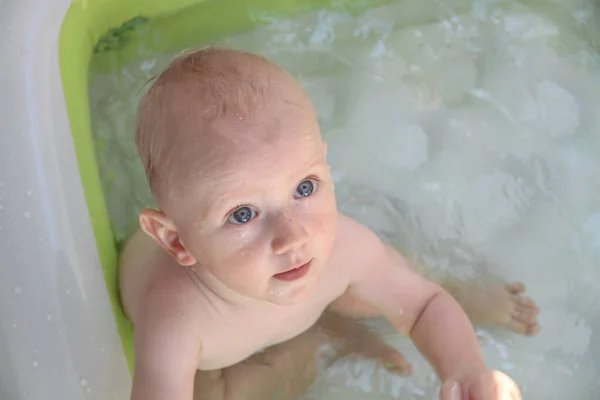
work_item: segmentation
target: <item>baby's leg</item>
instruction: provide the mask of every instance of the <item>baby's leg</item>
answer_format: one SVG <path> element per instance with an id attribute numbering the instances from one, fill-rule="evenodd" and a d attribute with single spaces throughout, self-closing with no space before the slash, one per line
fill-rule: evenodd
<path id="1" fill-rule="evenodd" d="M 195 391 L 194 400 L 289 400 L 297 398 L 309 387 L 315 378 L 317 359 L 317 350 L 321 339 L 317 331 L 313 328 L 291 340 L 267 349 L 262 353 L 256 354 L 240 363 L 218 371 L 198 371 L 195 380 Z"/>
<path id="2" fill-rule="evenodd" d="M 434 280 L 453 296 L 465 311 L 474 325 L 484 325 L 499 326 L 527 336 L 535 335 L 539 330 L 539 325 L 537 319 L 540 310 L 532 299 L 524 295 L 525 287 L 522 283 L 507 284 L 499 281 L 491 276 L 480 280 L 462 281 L 449 275 L 441 279 L 432 279 L 427 268 L 421 263 L 410 263 L 412 267 L 420 274 Z M 381 316 L 380 312 L 366 303 L 345 293 L 330 306 L 332 310 L 345 315 L 357 317 Z"/>
<path id="3" fill-rule="evenodd" d="M 540 328 L 537 319 L 540 310 L 532 299 L 524 295 L 525 287 L 523 283 L 511 283 L 513 284 L 470 281 L 461 281 L 455 278 L 449 277 L 438 283 L 443 287 L 456 299 L 475 325 L 486 325 L 502 327 L 523 335 L 532 336 L 537 334 Z"/>
<path id="4" fill-rule="evenodd" d="M 336 356 L 341 357 L 353 354 L 359 355 L 368 358 L 380 360 L 387 369 L 402 376 L 407 376 L 412 374 L 412 367 L 398 350 L 384 342 L 381 337 L 371 330 L 368 326 L 353 318 L 344 316 L 331 311 L 326 311 L 317 325 L 323 330 L 325 334 L 331 338 L 336 346 L 337 353 Z"/>
<path id="5" fill-rule="evenodd" d="M 198 371 L 195 380 L 195 400 L 288 400 L 295 399 L 304 393 L 314 380 L 317 369 L 317 361 L 319 346 L 330 343 L 335 351 L 335 358 L 355 354 L 368 358 L 380 359 L 388 369 L 401 375 L 411 374 L 410 366 L 398 351 L 385 343 L 365 325 L 353 319 L 326 312 L 312 329 L 286 342 L 268 348 L 263 353 L 257 354 L 238 364 L 218 371 Z"/>
<path id="6" fill-rule="evenodd" d="M 539 330 L 539 325 L 537 319 L 540 310 L 532 299 L 524 295 L 525 287 L 522 283 L 507 284 L 489 275 L 481 279 L 462 281 L 457 278 L 448 275 L 440 279 L 433 279 L 455 298 L 468 315 L 473 324 L 480 325 L 500 326 L 518 333 L 530 336 L 535 335 Z M 423 263 L 411 263 L 412 267 L 422 275 L 430 278 L 429 271 Z"/>

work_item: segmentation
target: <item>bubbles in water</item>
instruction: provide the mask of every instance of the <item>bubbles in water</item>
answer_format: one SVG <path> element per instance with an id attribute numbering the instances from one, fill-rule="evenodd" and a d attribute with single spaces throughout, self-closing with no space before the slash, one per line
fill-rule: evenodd
<path id="1" fill-rule="evenodd" d="M 31 197 L 33 193 L 33 190 L 29 189 L 26 193 L 27 198 L 28 197 Z"/>
<path id="2" fill-rule="evenodd" d="M 80 381 L 80 385 L 83 387 L 89 386 L 88 385 L 88 381 L 84 378 L 83 377 Z"/>
<path id="3" fill-rule="evenodd" d="M 143 74 L 148 74 L 152 75 L 156 65 L 156 59 L 151 59 L 149 60 L 143 61 L 140 65 L 140 70 L 145 73 Z"/>
<path id="4" fill-rule="evenodd" d="M 50 322 L 53 320 L 53 316 L 52 314 L 48 314 L 46 317 L 46 319 L 49 323 Z"/>
<path id="5" fill-rule="evenodd" d="M 38 368 L 39 366 L 39 362 L 36 360 L 35 359 L 32 363 L 33 368 Z"/>
<path id="6" fill-rule="evenodd" d="M 14 289 L 14 293 L 17 295 L 21 295 L 23 292 L 23 288 L 22 286 L 17 284 L 18 285 L 15 285 L 13 289 Z"/>
<path id="7" fill-rule="evenodd" d="M 29 219 L 31 216 L 31 212 L 29 211 L 25 211 L 24 213 L 23 211 L 23 216 L 25 219 Z"/>

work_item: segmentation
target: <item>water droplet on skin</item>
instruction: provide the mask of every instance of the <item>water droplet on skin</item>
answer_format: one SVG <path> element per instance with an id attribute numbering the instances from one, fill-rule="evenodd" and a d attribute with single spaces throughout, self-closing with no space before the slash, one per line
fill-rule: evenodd
<path id="1" fill-rule="evenodd" d="M 22 294 L 23 290 L 23 287 L 20 285 L 15 285 L 14 288 L 14 292 L 17 296 L 18 295 Z"/>
<path id="2" fill-rule="evenodd" d="M 31 213 L 29 211 L 25 211 L 24 213 L 23 211 L 23 216 L 25 219 L 29 219 L 31 217 Z"/>

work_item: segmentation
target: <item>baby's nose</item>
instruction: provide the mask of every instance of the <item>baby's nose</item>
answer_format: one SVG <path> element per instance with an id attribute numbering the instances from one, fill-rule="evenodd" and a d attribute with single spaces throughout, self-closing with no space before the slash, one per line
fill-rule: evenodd
<path id="1" fill-rule="evenodd" d="M 282 254 L 300 248 L 306 244 L 309 238 L 309 235 L 306 229 L 296 220 L 292 217 L 286 216 L 282 216 L 276 226 L 276 230 L 272 242 L 272 249 L 275 254 Z"/>

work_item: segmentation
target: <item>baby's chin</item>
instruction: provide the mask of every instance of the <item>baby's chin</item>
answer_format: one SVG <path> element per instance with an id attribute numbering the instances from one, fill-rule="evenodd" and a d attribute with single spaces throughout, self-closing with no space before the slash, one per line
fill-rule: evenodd
<path id="1" fill-rule="evenodd" d="M 265 294 L 265 300 L 275 304 L 289 306 L 294 305 L 303 301 L 311 295 L 315 289 L 317 280 L 315 275 L 312 274 L 296 281 L 292 282 L 281 281 L 276 278 L 272 277 L 269 284 L 269 288 Z"/>

